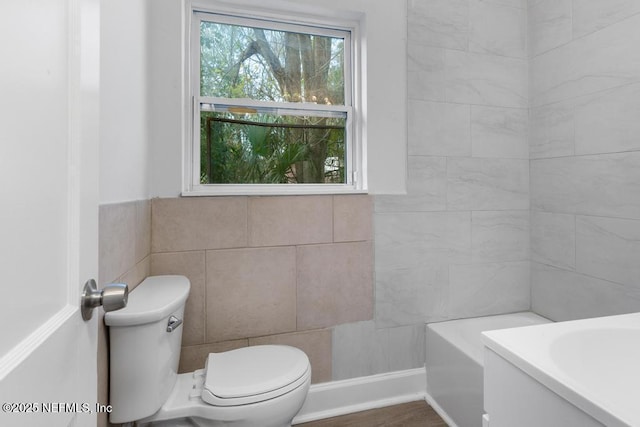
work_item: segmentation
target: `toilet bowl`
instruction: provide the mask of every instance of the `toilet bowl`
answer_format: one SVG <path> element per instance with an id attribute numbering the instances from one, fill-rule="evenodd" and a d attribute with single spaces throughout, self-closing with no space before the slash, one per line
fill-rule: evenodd
<path id="1" fill-rule="evenodd" d="M 184 308 L 190 285 L 188 279 L 182 276 L 156 276 L 147 278 L 130 293 L 128 306 L 122 310 L 105 313 L 105 323 L 109 326 L 110 342 L 110 403 L 113 409 L 110 415 L 111 423 L 124 423 L 136 421 L 138 425 L 175 426 L 288 427 L 306 399 L 311 380 L 311 369 L 307 355 L 297 348 L 279 345 L 252 346 L 225 352 L 209 354 L 204 368 L 191 373 L 177 374 L 181 340 Z"/>

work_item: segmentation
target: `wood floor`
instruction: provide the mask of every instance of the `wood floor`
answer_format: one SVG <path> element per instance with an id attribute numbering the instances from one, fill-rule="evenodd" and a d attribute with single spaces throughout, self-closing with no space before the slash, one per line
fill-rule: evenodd
<path id="1" fill-rule="evenodd" d="M 447 427 L 447 425 L 427 403 L 423 401 L 418 401 L 379 409 L 375 409 L 343 416 L 315 421 L 307 423 L 299 424 L 295 427 Z"/>

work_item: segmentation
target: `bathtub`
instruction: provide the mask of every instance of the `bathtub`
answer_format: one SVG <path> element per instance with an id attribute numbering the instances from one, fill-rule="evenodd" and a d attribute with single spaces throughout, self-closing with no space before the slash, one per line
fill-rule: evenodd
<path id="1" fill-rule="evenodd" d="M 483 334 L 486 360 L 486 390 L 485 408 L 489 413 L 492 426 L 522 426 L 635 427 L 640 426 L 640 415 L 638 394 L 640 374 L 640 313 L 627 314 L 554 323 L 515 330 L 494 331 Z M 510 393 L 503 393 L 508 386 Z"/>
<path id="2" fill-rule="evenodd" d="M 483 401 L 483 346 L 481 333 L 485 331 L 549 323 L 549 320 L 529 312 L 464 319 L 426 324 L 426 356 L 427 400 L 451 427 L 482 427 Z"/>

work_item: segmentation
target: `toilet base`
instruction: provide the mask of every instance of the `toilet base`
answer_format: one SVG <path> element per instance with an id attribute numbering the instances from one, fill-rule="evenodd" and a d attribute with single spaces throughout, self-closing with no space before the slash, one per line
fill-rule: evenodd
<path id="1" fill-rule="evenodd" d="M 310 385 L 311 374 L 309 370 L 306 380 L 302 385 L 286 394 L 263 402 L 238 406 L 220 407 L 207 404 L 200 398 L 201 388 L 198 376 L 203 374 L 201 370 L 193 373 L 180 374 L 170 396 L 160 410 L 150 417 L 138 421 L 138 426 L 167 427 L 290 427 L 293 419 L 304 404 Z"/>

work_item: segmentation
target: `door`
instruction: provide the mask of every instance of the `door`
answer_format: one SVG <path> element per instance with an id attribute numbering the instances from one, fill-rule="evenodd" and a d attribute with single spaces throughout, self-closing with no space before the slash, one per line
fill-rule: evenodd
<path id="1" fill-rule="evenodd" d="M 2 0 L 0 6 L 0 290 L 0 426 L 95 426 L 97 329 L 96 314 L 88 323 L 82 320 L 79 309 L 81 289 L 87 279 L 97 276 L 98 134 L 99 60 L 99 0 Z"/>

